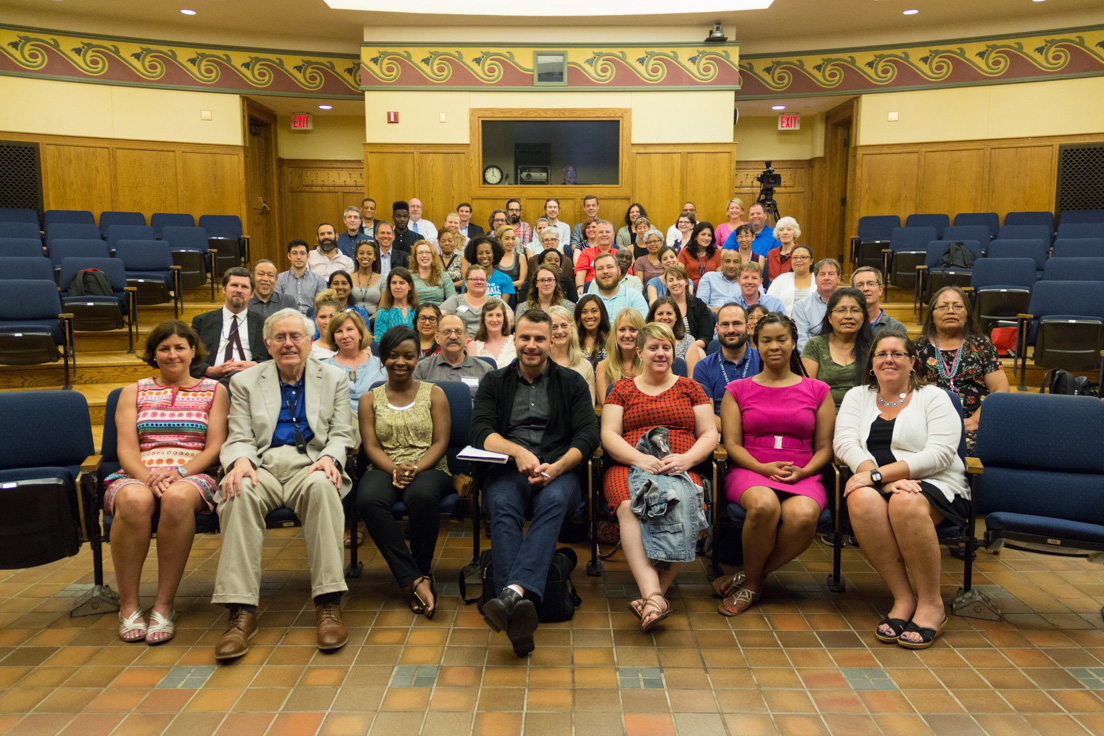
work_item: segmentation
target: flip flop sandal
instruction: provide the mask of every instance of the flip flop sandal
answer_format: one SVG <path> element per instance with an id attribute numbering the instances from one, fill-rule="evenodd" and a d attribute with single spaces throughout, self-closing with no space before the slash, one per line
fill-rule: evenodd
<path id="1" fill-rule="evenodd" d="M 147 633 L 146 640 L 148 644 L 153 645 L 161 644 L 170 641 L 175 635 L 175 612 L 170 611 L 167 617 L 163 616 L 155 610 L 151 610 L 150 617 L 151 622 L 148 628 Z M 158 635 L 165 635 L 160 638 L 154 638 Z"/>
<path id="2" fill-rule="evenodd" d="M 119 617 L 120 624 L 119 631 L 119 638 L 125 642 L 131 643 L 145 640 L 147 635 L 148 629 L 146 622 L 142 617 L 141 609 L 136 609 L 133 613 L 126 617 L 120 612 Z"/>
<path id="3" fill-rule="evenodd" d="M 901 635 L 907 629 L 909 621 L 902 619 L 885 617 L 880 621 L 875 631 L 875 635 L 877 639 L 884 643 L 896 643 Z M 887 635 L 882 632 L 882 626 L 888 626 L 891 630 L 893 634 Z"/>
<path id="4" fill-rule="evenodd" d="M 916 650 L 926 649 L 931 647 L 936 639 L 940 636 L 948 620 L 946 616 L 936 629 L 919 627 L 914 622 L 910 621 L 907 625 L 905 630 L 897 640 L 898 645 L 905 648 Z M 918 633 L 921 638 L 921 642 L 916 642 L 903 638 L 906 633 Z"/>
<path id="5" fill-rule="evenodd" d="M 712 586 L 714 596 L 718 598 L 724 598 L 736 592 L 738 588 L 744 585 L 746 578 L 744 571 L 740 571 L 730 576 L 721 576 L 714 580 Z"/>
<path id="6" fill-rule="evenodd" d="M 432 576 L 421 576 L 412 583 L 410 588 L 411 598 L 410 605 L 413 612 L 420 615 L 425 615 L 428 619 L 432 619 L 436 611 L 437 596 Z M 421 598 L 417 591 L 419 584 L 428 581 L 430 586 L 430 594 L 433 599 L 434 607 L 430 609 L 428 603 Z"/>

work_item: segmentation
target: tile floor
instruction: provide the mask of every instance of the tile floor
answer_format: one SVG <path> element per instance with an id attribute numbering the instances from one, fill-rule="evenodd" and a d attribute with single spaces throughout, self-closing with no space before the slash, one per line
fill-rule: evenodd
<path id="1" fill-rule="evenodd" d="M 819 542 L 771 581 L 762 605 L 733 620 L 717 615 L 702 563 L 681 574 L 671 596 L 674 613 L 653 636 L 640 633 L 626 597 L 635 591 L 620 553 L 607 563 L 602 578 L 587 578 L 581 566 L 573 577 L 584 602 L 570 623 L 541 626 L 532 658 L 518 660 L 502 634 L 491 634 L 474 607 L 460 603 L 455 578 L 472 553 L 462 526 L 444 528 L 437 570 L 444 587 L 441 611 L 433 621 L 413 617 L 369 541 L 362 549 L 367 569 L 352 585 L 345 609 L 351 638 L 345 650 L 329 655 L 316 651 L 304 544 L 297 529 L 271 531 L 266 535 L 260 629 L 247 656 L 232 665 L 216 665 L 212 652 L 226 615 L 208 602 L 220 544 L 217 536 L 198 537 L 178 599 L 178 636 L 160 648 L 119 642 L 116 617 L 69 618 L 74 595 L 90 584 L 90 552 L 38 569 L 0 572 L 0 734 L 230 734 L 237 736 L 292 734 L 603 734 L 848 734 L 1104 734 L 1104 578 L 1099 567 L 1084 560 L 1034 555 L 1007 549 L 997 557 L 982 551 L 975 566 L 977 583 L 996 600 L 1006 615 L 997 623 L 952 616 L 945 636 L 929 651 L 915 652 L 879 643 L 870 633 L 888 604 L 879 580 L 857 551 L 845 551 L 846 594 L 828 592 L 829 550 Z M 961 563 L 945 555 L 943 584 L 948 601 L 961 581 Z"/>

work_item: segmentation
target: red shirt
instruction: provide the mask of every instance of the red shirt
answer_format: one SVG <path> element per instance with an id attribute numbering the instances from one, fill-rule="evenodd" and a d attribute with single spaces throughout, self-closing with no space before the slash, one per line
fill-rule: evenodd
<path id="1" fill-rule="evenodd" d="M 704 274 L 719 269 L 721 264 L 722 249 L 717 247 L 712 257 L 707 259 L 703 253 L 699 258 L 690 254 L 689 248 L 683 248 L 678 255 L 679 262 L 684 266 L 694 285 L 696 287 Z"/>

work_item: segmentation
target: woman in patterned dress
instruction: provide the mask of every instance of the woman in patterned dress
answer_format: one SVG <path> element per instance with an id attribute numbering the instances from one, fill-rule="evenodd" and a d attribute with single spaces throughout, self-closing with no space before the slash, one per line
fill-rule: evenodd
<path id="1" fill-rule="evenodd" d="M 642 367 L 637 376 L 628 376 L 615 383 L 604 405 L 601 419 L 603 448 L 615 463 L 605 473 L 605 498 L 618 519 L 622 545 L 642 597 L 629 605 L 641 619 L 641 630 L 647 631 L 671 613 L 665 595 L 681 563 L 653 563 L 646 555 L 639 521 L 630 507 L 629 471 L 632 465 L 652 474 L 675 475 L 687 472 L 695 484 L 701 485 L 701 477 L 691 469 L 711 456 L 718 442 L 712 402 L 698 382 L 672 373 L 676 338 L 666 324 L 648 323 L 636 335 L 637 350 Z M 657 426 L 667 427 L 671 453 L 662 459 L 642 453 L 635 448 L 643 434 Z"/>
<path id="2" fill-rule="evenodd" d="M 959 394 L 963 412 L 968 452 L 973 453 L 983 398 L 992 392 L 1009 392 L 1010 386 L 992 342 L 980 332 L 971 303 L 959 287 L 949 286 L 938 290 L 931 300 L 921 335 L 915 342 L 919 358 L 917 369 L 925 381 Z"/>
<path id="3" fill-rule="evenodd" d="M 106 478 L 104 513 L 113 515 L 111 550 L 120 598 L 120 638 L 128 642 L 145 640 L 150 644 L 161 644 L 175 635 L 173 603 L 193 542 L 196 514 L 215 511 L 217 481 L 203 471 L 218 463 L 219 452 L 228 432 L 228 393 L 215 379 L 190 377 L 189 368 L 207 352 L 195 332 L 180 320 L 169 320 L 150 331 L 142 359 L 160 371 L 158 377 L 142 379 L 122 390 L 115 415 L 120 470 Z M 161 514 L 157 530 L 158 584 L 148 628 L 138 600 L 141 571 L 150 546 L 153 515 Z"/>

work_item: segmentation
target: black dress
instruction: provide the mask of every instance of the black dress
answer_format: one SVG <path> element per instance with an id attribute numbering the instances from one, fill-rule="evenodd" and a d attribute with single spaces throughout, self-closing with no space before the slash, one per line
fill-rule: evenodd
<path id="1" fill-rule="evenodd" d="M 969 502 L 963 497 L 955 495 L 952 501 L 948 501 L 943 491 L 927 481 L 920 480 L 921 491 L 931 506 L 943 514 L 944 518 L 962 529 L 966 527 L 969 514 Z M 868 450 L 880 467 L 898 461 L 891 449 L 893 431 L 896 419 L 886 420 L 879 415 L 871 426 L 866 445 Z M 888 499 L 890 492 L 882 490 L 882 494 Z"/>

